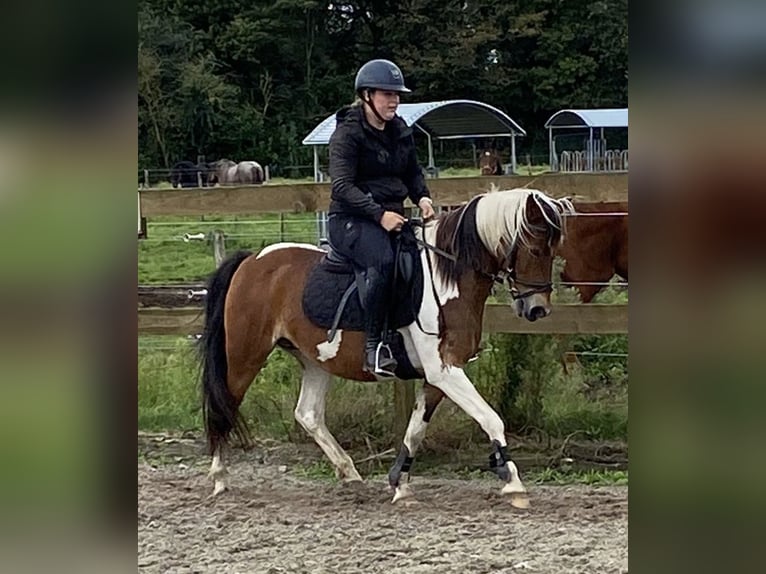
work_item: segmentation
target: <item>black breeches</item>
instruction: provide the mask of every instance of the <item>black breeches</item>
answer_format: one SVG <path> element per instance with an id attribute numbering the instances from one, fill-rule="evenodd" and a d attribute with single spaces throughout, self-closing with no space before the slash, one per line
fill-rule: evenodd
<path id="1" fill-rule="evenodd" d="M 390 275 L 394 262 L 394 254 L 393 237 L 381 225 L 370 220 L 339 214 L 332 214 L 328 222 L 329 239 L 332 247 L 341 254 L 351 259 L 356 266 L 361 269 L 375 268 L 384 275 Z"/>
<path id="2" fill-rule="evenodd" d="M 332 214 L 328 226 L 330 244 L 335 250 L 352 261 L 355 266 L 365 271 L 367 278 L 367 291 L 364 303 L 366 318 L 366 331 L 368 338 L 378 338 L 383 326 L 383 322 L 389 303 L 388 299 L 394 267 L 394 238 L 381 226 L 373 221 L 340 214 Z"/>

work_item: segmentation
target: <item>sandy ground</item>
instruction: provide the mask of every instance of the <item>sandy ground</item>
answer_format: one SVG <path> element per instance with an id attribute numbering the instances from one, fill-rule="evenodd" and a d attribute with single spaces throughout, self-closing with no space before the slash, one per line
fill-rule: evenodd
<path id="1" fill-rule="evenodd" d="M 500 493 L 501 482 L 491 477 L 475 479 L 439 478 L 414 475 L 411 485 L 417 494 L 415 503 L 391 505 L 391 494 L 382 476 L 368 479 L 364 484 L 343 484 L 323 478 L 309 478 L 277 460 L 251 453 L 234 458 L 229 466 L 230 491 L 211 499 L 212 484 L 206 477 L 209 459 L 195 451 L 185 456 L 140 457 L 138 465 L 138 568 L 139 572 L 280 573 L 495 573 L 504 572 L 595 573 L 628 572 L 628 487 L 544 486 L 529 485 L 532 507 L 527 510 L 514 509 Z"/>

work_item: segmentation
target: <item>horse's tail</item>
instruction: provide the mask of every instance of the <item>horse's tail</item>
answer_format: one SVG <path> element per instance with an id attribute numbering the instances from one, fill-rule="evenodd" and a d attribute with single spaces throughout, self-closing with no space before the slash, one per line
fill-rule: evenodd
<path id="1" fill-rule="evenodd" d="M 264 170 L 260 164 L 254 162 L 253 167 L 253 183 L 259 184 L 264 182 Z"/>
<path id="2" fill-rule="evenodd" d="M 227 374 L 228 368 L 225 343 L 224 309 L 226 297 L 234 274 L 244 260 L 253 253 L 243 250 L 236 252 L 226 259 L 213 274 L 208 281 L 205 308 L 205 323 L 199 346 L 201 358 L 201 380 L 204 422 L 210 454 L 214 453 L 219 444 L 226 442 L 232 430 L 244 445 L 249 443 L 249 434 L 245 422 L 239 415 L 237 402 L 228 387 Z"/>

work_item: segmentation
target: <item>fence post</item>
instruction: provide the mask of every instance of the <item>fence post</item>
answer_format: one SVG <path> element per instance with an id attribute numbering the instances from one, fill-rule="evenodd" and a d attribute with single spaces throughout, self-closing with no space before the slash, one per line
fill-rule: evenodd
<path id="1" fill-rule="evenodd" d="M 148 169 L 144 169 L 144 184 L 145 188 L 149 188 L 150 186 L 149 175 L 149 171 Z"/>
<path id="2" fill-rule="evenodd" d="M 528 170 L 528 175 L 531 176 L 532 176 L 532 171 L 531 156 L 530 154 L 526 154 L 526 162 Z"/>
<path id="3" fill-rule="evenodd" d="M 217 231 L 213 231 L 213 254 L 215 262 L 216 267 L 219 267 L 225 257 L 225 236 L 224 232 L 216 230 Z"/>
<path id="4" fill-rule="evenodd" d="M 269 165 L 266 165 L 264 168 L 264 181 L 265 183 L 270 181 L 270 172 Z"/>

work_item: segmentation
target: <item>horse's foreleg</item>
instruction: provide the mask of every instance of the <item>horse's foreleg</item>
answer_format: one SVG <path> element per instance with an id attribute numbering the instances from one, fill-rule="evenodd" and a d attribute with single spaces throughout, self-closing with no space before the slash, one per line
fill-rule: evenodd
<path id="1" fill-rule="evenodd" d="M 414 457 L 425 436 L 427 426 L 436 408 L 444 396 L 443 391 L 427 383 L 418 390 L 416 404 L 411 416 L 399 454 L 393 466 L 390 470 L 388 477 L 390 485 L 395 491 L 392 503 L 404 498 L 414 495 L 409 486 L 410 470 Z"/>
<path id="2" fill-rule="evenodd" d="M 504 424 L 501 418 L 481 396 L 461 368 L 453 367 L 438 367 L 429 378 L 428 369 L 426 375 L 430 383 L 444 392 L 450 399 L 470 416 L 479 423 L 492 442 L 493 452 L 490 456 L 491 465 L 496 471 L 499 477 L 506 482 L 501 493 L 511 495 L 511 505 L 525 509 L 529 505 L 529 501 L 526 489 L 519 477 L 519 472 L 515 464 L 508 456 Z"/>
<path id="3" fill-rule="evenodd" d="M 330 374 L 306 360 L 303 364 L 304 371 L 299 399 L 295 409 L 295 418 L 311 436 L 327 456 L 335 467 L 338 478 L 350 481 L 362 481 L 353 461 L 337 442 L 325 425 L 325 399 L 330 387 L 331 379 Z"/>

